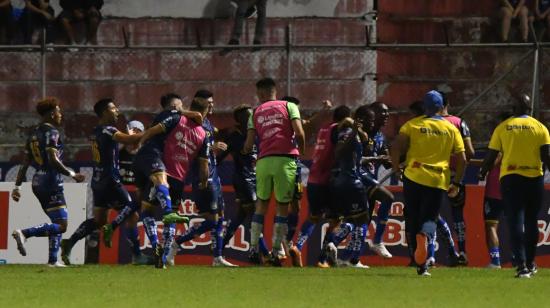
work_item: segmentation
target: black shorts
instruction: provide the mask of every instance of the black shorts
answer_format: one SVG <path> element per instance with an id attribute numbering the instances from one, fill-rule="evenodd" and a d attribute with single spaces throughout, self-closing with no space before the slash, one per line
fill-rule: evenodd
<path id="1" fill-rule="evenodd" d="M 141 190 L 144 196 L 149 193 L 151 187 L 150 180 L 151 175 L 157 172 L 164 172 L 166 169 L 164 164 L 162 160 L 162 152 L 156 149 L 147 148 L 139 151 L 136 155 L 134 159 L 133 168 L 135 176 L 135 180 L 137 188 Z"/>
<path id="2" fill-rule="evenodd" d="M 307 195 L 309 207 L 310 215 L 314 217 L 320 217 L 324 214 L 330 216 L 331 212 L 330 210 L 331 206 L 330 207 L 331 202 L 330 187 L 329 185 L 323 185 L 311 183 L 308 183 L 307 188 Z"/>
<path id="3" fill-rule="evenodd" d="M 330 209 L 331 213 L 344 217 L 349 217 L 368 212 L 367 189 L 359 178 L 355 177 L 350 177 L 343 175 L 344 176 L 339 176 L 331 180 L 329 192 L 331 196 L 331 204 Z"/>
<path id="4" fill-rule="evenodd" d="M 233 184 L 235 192 L 235 197 L 239 200 L 241 205 L 253 204 L 257 201 L 256 190 L 256 178 L 244 178 L 240 176 L 235 176 L 233 180 Z"/>
<path id="5" fill-rule="evenodd" d="M 107 178 L 97 182 L 93 181 L 91 185 L 94 199 L 93 206 L 100 208 L 109 208 L 118 209 L 131 203 L 132 199 L 127 190 L 121 182 L 111 178 Z"/>
<path id="6" fill-rule="evenodd" d="M 494 221 L 498 223 L 502 214 L 504 210 L 504 208 L 502 200 L 498 199 L 489 198 L 485 198 L 484 201 L 484 220 L 487 221 Z"/>

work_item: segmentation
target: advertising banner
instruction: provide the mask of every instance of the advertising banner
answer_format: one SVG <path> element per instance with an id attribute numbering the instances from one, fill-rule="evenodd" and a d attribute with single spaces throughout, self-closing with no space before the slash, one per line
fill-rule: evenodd
<path id="1" fill-rule="evenodd" d="M 27 256 L 23 257 L 18 251 L 16 243 L 11 234 L 14 229 L 22 229 L 41 224 L 50 221 L 47 215 L 45 214 L 33 193 L 30 182 L 24 183 L 21 187 L 21 198 L 19 202 L 14 202 L 9 195 L 14 187 L 14 182 L 0 182 L 0 262 L 10 264 L 18 263 L 33 264 L 45 264 L 48 260 L 48 237 L 37 237 L 29 238 L 26 243 Z M 64 186 L 68 212 L 68 230 L 63 234 L 63 238 L 69 237 L 86 217 L 86 202 L 87 184 L 66 183 Z M 71 259 L 74 264 L 84 264 L 84 241 L 80 241 L 72 250 Z"/>
<path id="2" fill-rule="evenodd" d="M 489 263 L 489 256 L 485 241 L 485 234 L 483 214 L 483 208 L 484 186 L 472 185 L 467 185 L 465 215 L 467 229 L 467 250 L 469 262 L 469 266 L 484 267 Z M 404 207 L 402 191 L 402 187 L 392 186 L 391 190 L 395 196 L 383 241 L 394 257 L 390 259 L 383 259 L 373 254 L 370 250 L 366 249 L 361 261 L 369 265 L 407 265 L 409 260 L 405 235 L 405 226 L 403 214 Z M 178 252 L 175 260 L 177 264 L 210 264 L 212 260 L 210 249 L 211 241 L 209 231 L 201 236 L 183 244 Z M 225 250 L 225 257 L 232 262 L 241 265 L 248 264 L 249 235 L 247 222 L 247 227 L 241 226 Z M 550 227 L 548 223 L 549 206 L 546 201 L 539 215 L 539 226 L 540 234 L 537 255 L 537 264 L 542 267 L 550 267 Z M 127 263 L 131 261 L 131 257 L 129 247 L 125 240 L 118 240 L 125 237 L 125 231 L 122 227 L 120 233 L 115 236 L 113 248 L 109 249 L 100 245 L 100 263 Z M 315 266 L 327 225 L 317 226 L 302 252 L 304 264 Z M 501 246 L 501 257 L 505 265 L 510 265 L 511 252 L 509 247 L 508 234 L 505 217 L 501 217 L 501 222 L 499 226 L 499 234 Z M 232 187 L 224 186 L 224 193 L 226 208 L 226 219 L 230 221 L 236 212 Z M 197 216 L 192 200 L 187 199 L 180 206 L 179 214 L 191 216 L 190 224 L 199 223 L 203 220 Z M 273 203 L 268 213 L 265 217 L 264 234 L 268 247 L 271 246 L 274 207 Z M 436 263 L 443 265 L 449 265 L 447 248 L 440 240 L 436 247 Z M 308 208 L 306 194 L 306 189 L 301 204 L 300 219 L 294 242 L 300 226 L 307 216 Z M 140 222 L 139 228 L 140 232 L 141 248 L 147 253 L 151 253 L 150 247 Z M 445 204 L 442 208 L 441 213 L 452 229 L 453 222 L 449 205 Z M 372 243 L 375 227 L 374 221 L 369 227 L 367 239 L 367 247 Z M 158 239 L 162 239 L 162 222 L 158 221 Z M 183 233 L 188 225 L 178 225 L 177 234 Z M 546 186 L 546 200 L 550 200 L 550 186 Z M 338 248 L 344 249 L 348 241 L 344 241 Z"/>

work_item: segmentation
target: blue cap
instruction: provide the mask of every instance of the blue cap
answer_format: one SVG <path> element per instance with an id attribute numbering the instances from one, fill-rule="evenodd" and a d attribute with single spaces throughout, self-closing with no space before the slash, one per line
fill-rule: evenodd
<path id="1" fill-rule="evenodd" d="M 437 91 L 436 90 L 432 90 L 425 94 L 423 101 L 424 103 L 424 107 L 426 111 L 430 110 L 430 111 L 442 109 L 444 107 L 444 103 L 442 95 Z"/>

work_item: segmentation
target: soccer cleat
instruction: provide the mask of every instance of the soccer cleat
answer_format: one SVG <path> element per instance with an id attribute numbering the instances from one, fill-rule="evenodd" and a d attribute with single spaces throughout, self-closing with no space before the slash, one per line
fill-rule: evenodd
<path id="1" fill-rule="evenodd" d="M 435 258 L 433 257 L 431 257 L 427 259 L 426 264 L 429 267 L 435 267 Z"/>
<path id="2" fill-rule="evenodd" d="M 112 246 L 112 238 L 114 231 L 114 230 L 111 224 L 107 224 L 102 227 L 103 235 L 103 240 L 104 244 L 107 248 L 111 248 Z"/>
<path id="3" fill-rule="evenodd" d="M 531 274 L 531 276 L 534 276 L 538 271 L 538 269 L 535 263 L 532 263 L 531 266 L 529 266 L 527 267 Z"/>
<path id="4" fill-rule="evenodd" d="M 485 267 L 488 269 L 501 269 L 501 265 L 500 264 L 496 264 L 490 263 Z"/>
<path id="5" fill-rule="evenodd" d="M 334 243 L 330 242 L 331 243 L 328 243 L 325 249 L 327 257 L 327 262 L 328 260 L 329 265 L 334 266 L 337 264 L 337 254 L 338 250 Z"/>
<path id="6" fill-rule="evenodd" d="M 330 268 L 330 265 L 326 262 L 318 262 L 317 265 L 318 268 Z"/>
<path id="7" fill-rule="evenodd" d="M 359 261 L 358 262 L 354 264 L 350 262 L 350 266 L 349 267 L 361 269 L 367 269 L 371 267 L 367 266 L 369 265 L 363 264 Z"/>
<path id="8" fill-rule="evenodd" d="M 17 246 L 17 248 L 19 252 L 22 256 L 26 256 L 26 250 L 24 246 L 25 241 L 26 243 L 26 238 L 20 229 L 19 229 L 12 231 L 12 237 L 16 240 Z"/>
<path id="9" fill-rule="evenodd" d="M 345 260 L 337 259 L 336 262 L 336 266 L 339 267 L 349 267 L 353 266 L 349 260 Z"/>
<path id="10" fill-rule="evenodd" d="M 65 265 L 71 265 L 70 258 L 72 247 L 70 241 L 67 239 L 63 239 L 60 244 L 61 250 L 61 258 Z"/>
<path id="11" fill-rule="evenodd" d="M 277 254 L 276 254 L 278 258 L 282 260 L 286 260 L 287 258 L 287 254 L 285 248 L 285 244 L 281 244 L 281 248 L 277 251 Z"/>
<path id="12" fill-rule="evenodd" d="M 424 276 L 428 277 L 432 275 L 429 273 L 427 268 L 425 267 L 418 267 L 417 270 L 417 274 L 420 276 Z"/>
<path id="13" fill-rule="evenodd" d="M 48 263 L 48 267 L 57 268 L 66 268 L 67 266 L 67 265 L 61 262 L 58 261 L 54 263 Z"/>
<path id="14" fill-rule="evenodd" d="M 163 222 L 165 225 L 170 224 L 181 224 L 189 222 L 189 218 L 185 216 L 180 216 L 179 214 L 175 213 L 169 213 L 171 214 L 164 215 L 163 218 Z"/>
<path id="15" fill-rule="evenodd" d="M 303 264 L 300 251 L 296 246 L 292 246 L 289 250 L 289 253 L 292 261 L 292 265 L 295 267 L 303 267 Z"/>
<path id="16" fill-rule="evenodd" d="M 528 268 L 524 267 L 522 268 L 518 268 L 516 274 L 515 278 L 531 278 L 531 272 Z"/>
<path id="17" fill-rule="evenodd" d="M 391 253 L 388 251 L 383 243 L 380 243 L 376 244 L 372 244 L 374 245 L 370 246 L 370 250 L 374 252 L 381 257 L 385 258 L 389 258 L 388 259 L 393 257 Z"/>
<path id="18" fill-rule="evenodd" d="M 458 265 L 461 266 L 467 266 L 468 264 L 468 260 L 466 254 L 467 253 L 461 252 L 458 257 L 457 260 Z"/>
<path id="19" fill-rule="evenodd" d="M 459 255 L 457 254 L 453 254 L 449 255 L 449 266 L 451 267 L 455 267 L 459 265 L 458 258 L 459 260 Z"/>
<path id="20" fill-rule="evenodd" d="M 284 260 L 279 257 L 279 256 L 274 253 L 272 253 L 270 258 L 269 261 L 273 267 L 282 267 L 283 265 L 282 261 Z"/>
<path id="21" fill-rule="evenodd" d="M 164 261 L 163 258 L 164 249 L 160 246 L 162 245 L 157 245 L 157 246 L 154 252 L 155 268 L 164 269 L 166 269 L 166 266 Z"/>
<path id="22" fill-rule="evenodd" d="M 132 259 L 132 264 L 135 265 L 153 265 L 154 263 L 154 261 L 152 257 L 142 254 L 138 255 L 140 256 L 133 256 Z"/>
<path id="23" fill-rule="evenodd" d="M 224 259 L 224 257 L 220 256 L 219 257 L 215 257 L 213 260 L 212 266 L 215 267 L 238 267 L 238 265 L 233 264 Z"/>
<path id="24" fill-rule="evenodd" d="M 416 264 L 425 264 L 427 257 L 427 237 L 426 235 L 422 233 L 418 233 L 417 235 L 416 233 L 416 239 L 417 245 L 416 249 L 414 253 L 414 257 Z"/>
<path id="25" fill-rule="evenodd" d="M 253 264 L 260 265 L 263 263 L 261 258 L 260 257 L 259 253 L 254 251 L 251 251 L 248 257 L 249 261 Z"/>

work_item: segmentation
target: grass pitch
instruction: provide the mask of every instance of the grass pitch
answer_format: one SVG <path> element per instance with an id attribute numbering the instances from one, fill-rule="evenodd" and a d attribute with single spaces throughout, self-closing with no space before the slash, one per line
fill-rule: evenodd
<path id="1" fill-rule="evenodd" d="M 461 268 L 439 268 L 432 270 L 432 277 L 419 277 L 413 268 L 397 267 L 380 267 L 364 270 L 339 268 L 335 269 L 297 268 L 237 268 L 233 269 L 196 266 L 179 266 L 165 270 L 139 266 L 102 266 L 90 265 L 67 268 L 49 268 L 44 265 L 1 265 L 0 270 L 0 307 L 154 307 L 167 306 L 194 307 L 362 307 L 377 305 L 384 307 L 531 307 L 548 305 L 548 293 L 550 282 L 550 270 L 540 268 L 537 275 L 530 279 L 515 279 L 511 269 L 496 270 Z"/>

